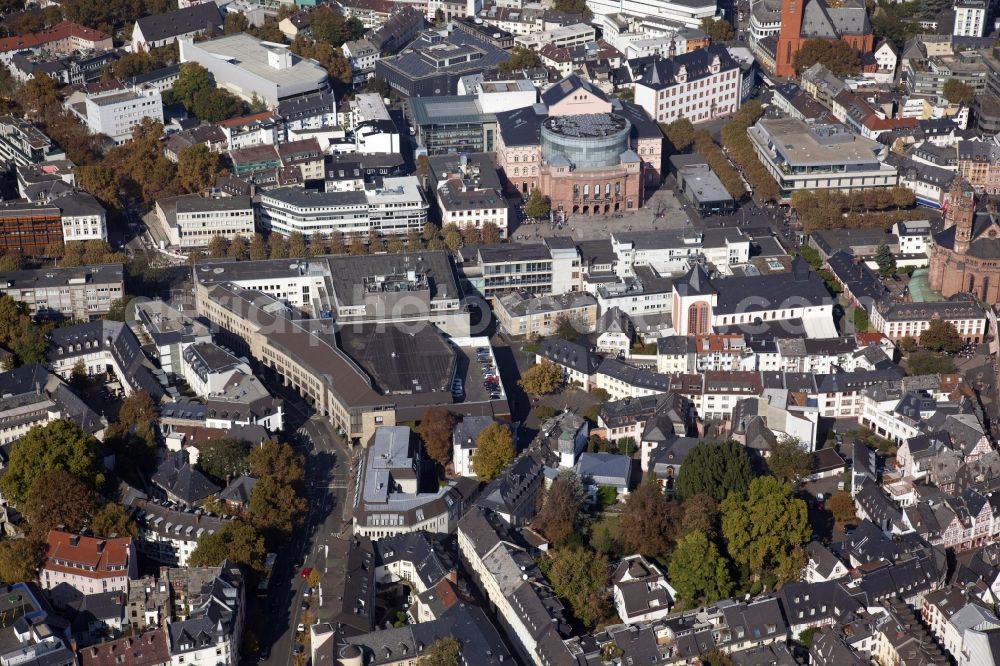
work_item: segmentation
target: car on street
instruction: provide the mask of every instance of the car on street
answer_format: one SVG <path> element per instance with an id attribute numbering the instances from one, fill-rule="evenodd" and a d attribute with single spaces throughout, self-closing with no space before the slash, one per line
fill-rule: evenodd
<path id="1" fill-rule="evenodd" d="M 297 628 L 297 632 L 302 634 L 305 630 L 305 625 L 302 623 L 298 623 Z"/>
<path id="2" fill-rule="evenodd" d="M 293 654 L 297 656 L 303 653 L 304 651 L 304 646 L 301 644 L 296 644 L 294 650 L 293 649 Z"/>
<path id="3" fill-rule="evenodd" d="M 300 574 L 302 578 L 306 578 L 310 575 L 312 571 L 312 567 L 305 567 L 301 570 L 301 574 Z"/>

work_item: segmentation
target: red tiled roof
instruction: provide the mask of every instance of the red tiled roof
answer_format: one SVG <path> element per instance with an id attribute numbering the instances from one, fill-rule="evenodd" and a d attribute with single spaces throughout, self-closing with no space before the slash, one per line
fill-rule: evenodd
<path id="1" fill-rule="evenodd" d="M 241 116 L 217 122 L 216 124 L 221 127 L 230 127 L 244 125 L 274 118 L 273 112 L 268 111 Z"/>
<path id="2" fill-rule="evenodd" d="M 77 535 L 52 529 L 48 536 L 48 548 L 44 565 L 46 569 L 79 575 L 85 575 L 96 578 L 121 576 L 127 570 L 131 538 L 127 537 L 107 539 Z"/>
<path id="3" fill-rule="evenodd" d="M 170 658 L 165 629 L 160 628 L 137 636 L 130 636 L 81 649 L 79 653 L 81 666 L 117 666 L 121 664 L 129 664 L 129 666 L 155 666 L 169 662 Z"/>
<path id="4" fill-rule="evenodd" d="M 0 52 L 39 47 L 47 43 L 61 40 L 71 36 L 92 41 L 101 41 L 111 39 L 109 34 L 69 21 L 63 21 L 48 30 L 0 39 Z"/>

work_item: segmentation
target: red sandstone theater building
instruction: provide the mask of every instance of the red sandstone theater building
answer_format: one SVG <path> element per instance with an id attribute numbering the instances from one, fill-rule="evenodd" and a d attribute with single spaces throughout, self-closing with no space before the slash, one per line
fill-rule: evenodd
<path id="1" fill-rule="evenodd" d="M 542 104 L 498 114 L 497 162 L 509 190 L 516 190 L 526 198 L 535 187 L 549 198 L 553 210 L 567 217 L 605 215 L 641 207 L 645 187 L 659 185 L 662 159 L 662 132 L 640 107 L 612 101 L 599 90 L 575 76 L 570 76 L 546 90 L 542 95 Z"/>
<path id="2" fill-rule="evenodd" d="M 775 75 L 781 77 L 795 76 L 794 58 L 804 41 L 811 39 L 843 40 L 863 54 L 871 53 L 874 46 L 874 32 L 863 0 L 846 0 L 838 7 L 830 7 L 825 0 L 782 0 L 781 11 L 781 26 L 777 40 L 775 58 Z"/>
<path id="3" fill-rule="evenodd" d="M 968 182 L 960 177 L 954 181 L 945 217 L 945 229 L 934 236 L 930 252 L 930 268 L 929 283 L 931 288 L 948 298 L 959 293 L 970 293 L 987 304 L 1000 303 L 1000 219 L 994 209 L 977 210 L 976 192 Z"/>

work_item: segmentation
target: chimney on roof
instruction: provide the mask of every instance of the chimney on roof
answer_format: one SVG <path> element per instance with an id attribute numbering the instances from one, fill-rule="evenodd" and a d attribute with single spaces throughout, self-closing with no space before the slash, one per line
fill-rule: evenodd
<path id="1" fill-rule="evenodd" d="M 104 540 L 100 540 L 97 542 L 96 549 L 97 553 L 99 554 L 103 553 L 105 542 Z"/>
<path id="2" fill-rule="evenodd" d="M 73 534 L 75 535 L 71 535 L 69 541 L 71 546 L 77 546 L 79 543 L 79 535 Z"/>

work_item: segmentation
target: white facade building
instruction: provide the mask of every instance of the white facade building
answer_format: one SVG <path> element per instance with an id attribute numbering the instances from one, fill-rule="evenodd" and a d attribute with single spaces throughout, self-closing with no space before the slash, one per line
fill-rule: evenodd
<path id="1" fill-rule="evenodd" d="M 595 15 L 612 14 L 619 13 L 639 17 L 654 17 L 681 24 L 691 28 L 699 28 L 703 19 L 715 17 L 718 13 L 717 4 L 714 0 L 602 0 L 588 0 L 587 5 Z"/>
<path id="2" fill-rule="evenodd" d="M 102 205 L 91 195 L 85 192 L 76 192 L 57 198 L 53 203 L 59 207 L 62 212 L 63 242 L 77 241 L 98 240 L 107 240 L 107 233 L 106 212 Z"/>
<path id="3" fill-rule="evenodd" d="M 110 539 L 97 538 L 53 530 L 48 535 L 48 549 L 39 574 L 39 580 L 43 589 L 51 590 L 63 584 L 68 585 L 82 594 L 87 595 L 109 592 L 128 592 L 130 579 L 138 577 L 138 564 L 134 545 L 130 537 Z"/>
<path id="4" fill-rule="evenodd" d="M 249 241 L 255 231 L 255 215 L 251 197 L 247 196 L 204 198 L 198 195 L 184 195 L 157 201 L 156 211 L 168 235 L 171 245 L 185 251 L 195 248 L 205 248 L 214 236 L 218 235 L 230 241 L 239 236 Z"/>
<path id="5" fill-rule="evenodd" d="M 634 98 L 636 104 L 640 106 L 657 122 L 669 122 L 682 117 L 687 118 L 694 123 L 708 121 L 735 112 L 740 105 L 742 80 L 740 67 L 723 46 L 713 45 L 706 48 L 651 62 L 636 80 Z"/>
<path id="6" fill-rule="evenodd" d="M 983 37 L 989 4 L 983 0 L 959 0 L 954 4 L 955 18 L 953 36 Z"/>
<path id="7" fill-rule="evenodd" d="M 294 54 L 285 46 L 264 42 L 244 33 L 239 33 L 197 43 L 189 38 L 179 39 L 181 62 L 197 62 L 207 69 L 213 76 L 217 84 L 247 101 L 251 101 L 255 95 L 267 103 L 269 108 L 275 108 L 281 100 L 329 90 L 329 80 L 326 70 L 313 60 L 304 59 Z"/>
<path id="8" fill-rule="evenodd" d="M 94 134 L 106 134 L 118 145 L 130 140 L 134 127 L 147 117 L 159 122 L 163 123 L 163 109 L 161 94 L 155 90 L 148 91 L 143 94 L 131 91 L 113 90 L 87 96 L 85 101 L 86 123 L 90 132 Z"/>
<path id="9" fill-rule="evenodd" d="M 385 235 L 404 235 L 412 230 L 421 231 L 427 220 L 427 204 L 420 190 L 417 178 L 413 176 L 383 178 L 382 188 L 374 188 L 361 192 L 312 192 L 296 188 L 279 188 L 262 194 L 260 205 L 261 222 L 265 228 L 286 235 L 298 230 L 308 237 L 317 233 L 367 234 L 371 229 Z"/>

